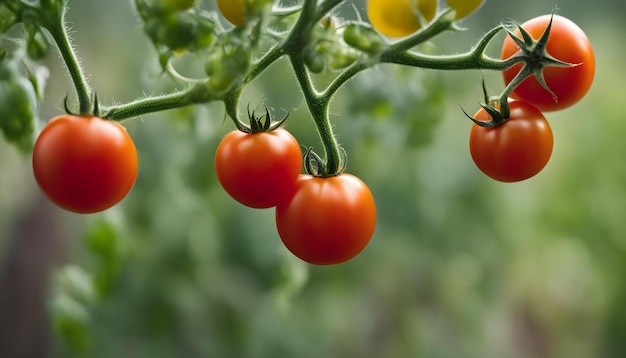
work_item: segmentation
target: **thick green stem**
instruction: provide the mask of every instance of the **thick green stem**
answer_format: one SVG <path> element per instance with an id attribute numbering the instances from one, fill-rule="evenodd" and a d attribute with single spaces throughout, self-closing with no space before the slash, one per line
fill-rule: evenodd
<path id="1" fill-rule="evenodd" d="M 54 40 L 65 63 L 74 84 L 78 99 L 79 105 L 79 114 L 87 114 L 91 111 L 92 107 L 91 92 L 84 75 L 80 67 L 78 59 L 74 51 L 64 24 L 64 11 L 61 9 L 56 21 L 50 21 L 46 27 Z"/>
<path id="2" fill-rule="evenodd" d="M 104 117 L 111 120 L 120 121 L 130 118 L 156 112 L 179 108 L 189 105 L 207 102 L 217 99 L 207 95 L 207 91 L 204 84 L 197 84 L 180 91 L 164 95 L 153 97 L 148 97 L 141 99 L 116 107 L 103 109 L 105 113 Z"/>
<path id="3" fill-rule="evenodd" d="M 294 56 L 290 56 L 291 63 L 303 93 L 324 147 L 326 161 L 324 164 L 325 173 L 319 173 L 322 175 L 335 175 L 340 173 L 342 169 L 342 163 L 340 149 L 333 132 L 328 109 L 331 96 L 321 96 L 314 88 L 310 77 L 301 58 Z"/>
<path id="4" fill-rule="evenodd" d="M 484 35 L 477 45 L 467 53 L 454 55 L 426 55 L 412 52 L 404 49 L 405 45 L 400 46 L 401 43 L 393 45 L 384 50 L 380 56 L 380 62 L 393 63 L 415 67 L 442 70 L 464 70 L 475 69 L 496 70 L 501 71 L 509 68 L 522 60 L 516 58 L 512 58 L 505 60 L 493 59 L 485 54 L 486 49 L 491 41 L 503 28 L 503 26 L 497 26 Z M 436 24 L 440 22 L 445 24 L 447 20 L 445 15 L 437 19 L 438 20 L 430 27 L 437 28 L 441 28 Z M 433 34 L 440 32 L 433 30 Z M 419 34 L 414 37 L 420 37 Z"/>
<path id="5" fill-rule="evenodd" d="M 428 69 L 445 70 L 468 70 L 477 69 L 502 71 L 520 62 L 518 59 L 501 60 L 482 55 L 471 52 L 465 54 L 451 55 L 427 55 L 409 52 L 384 52 L 380 58 L 381 62 L 392 63 Z"/>

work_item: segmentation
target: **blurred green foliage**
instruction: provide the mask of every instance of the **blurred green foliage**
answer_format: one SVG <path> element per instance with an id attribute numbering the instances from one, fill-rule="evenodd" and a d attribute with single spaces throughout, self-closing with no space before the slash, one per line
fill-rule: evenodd
<path id="1" fill-rule="evenodd" d="M 473 166 L 466 144 L 471 123 L 463 117 L 459 104 L 471 113 L 478 105 L 482 75 L 495 93 L 503 86 L 498 74 L 469 72 L 443 73 L 385 65 L 363 73 L 341 90 L 331 109 L 336 132 L 349 157 L 348 170 L 368 183 L 376 199 L 379 215 L 377 231 L 369 247 L 352 262 L 332 267 L 311 267 L 294 258 L 280 245 L 272 211 L 243 208 L 220 189 L 213 171 L 213 154 L 221 137 L 234 128 L 217 103 L 125 121 L 139 151 L 140 171 L 136 186 L 122 204 L 102 214 L 82 217 L 60 211 L 50 214 L 64 223 L 67 257 L 51 284 L 49 310 L 55 330 L 54 356 L 117 357 L 423 357 L 432 358 L 463 357 L 622 357 L 626 349 L 626 168 L 626 110 L 623 105 L 626 48 L 622 42 L 624 2 L 601 0 L 592 3 L 562 0 L 555 11 L 576 21 L 588 33 L 597 55 L 597 77 L 588 97 L 571 109 L 547 115 L 556 137 L 553 157 L 544 171 L 527 182 L 508 184 L 493 182 Z M 128 101 L 144 92 L 166 92 L 170 84 L 159 75 L 158 64 L 126 2 L 76 1 L 67 16 L 74 25 L 76 45 L 93 85 L 102 100 Z M 306 146 L 320 146 L 291 72 L 279 61 L 245 91 L 241 104 L 266 104 L 278 114 L 293 112 L 286 127 Z M 38 191 L 30 174 L 29 163 L 12 146 L 0 142 L 0 237 L 9 237 L 20 216 L 38 203 Z M 463 24 L 470 30 L 437 38 L 428 52 L 463 52 L 498 21 L 511 18 L 519 21 L 555 10 L 555 4 L 535 0 L 522 3 L 491 1 Z M 70 85 L 56 57 L 46 57 L 51 73 L 42 119 L 54 116 Z M 8 258 L 9 242 L 0 239 L 0 254 Z M 354 17 L 354 9 L 343 6 L 342 16 Z"/>

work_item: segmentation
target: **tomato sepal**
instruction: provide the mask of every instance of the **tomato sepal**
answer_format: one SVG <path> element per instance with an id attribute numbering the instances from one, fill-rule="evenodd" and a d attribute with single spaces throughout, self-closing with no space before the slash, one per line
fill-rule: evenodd
<path id="1" fill-rule="evenodd" d="M 520 53 L 511 57 L 510 60 L 515 64 L 521 62 L 525 63 L 520 71 L 509 83 L 503 94 L 507 96 L 520 84 L 527 78 L 534 75 L 539 83 L 553 98 L 555 102 L 559 102 L 557 96 L 550 88 L 546 82 L 543 72 L 544 67 L 574 67 L 580 65 L 566 62 L 557 59 L 550 55 L 547 50 L 548 41 L 552 26 L 554 15 L 552 14 L 549 22 L 546 28 L 538 40 L 535 40 L 527 30 L 520 23 L 514 23 L 516 28 L 521 33 L 521 38 L 505 26 L 504 29 L 508 35 L 520 48 Z"/>
<path id="2" fill-rule="evenodd" d="M 247 113 L 249 121 L 249 124 L 246 124 L 237 119 L 233 119 L 235 125 L 239 131 L 250 134 L 264 132 L 270 132 L 282 127 L 288 118 L 291 113 L 288 113 L 281 119 L 277 121 L 273 121 L 270 113 L 268 108 L 265 106 L 265 113 L 259 116 L 256 116 L 255 112 L 250 110 L 250 104 L 248 104 L 247 109 Z"/>
<path id="3" fill-rule="evenodd" d="M 325 178 L 326 177 L 337 176 L 342 175 L 345 171 L 347 167 L 347 155 L 346 150 L 339 146 L 338 149 L 341 157 L 339 167 L 337 171 L 333 172 L 329 171 L 328 166 L 324 160 L 318 154 L 314 152 L 313 147 L 308 148 L 303 156 L 304 168 L 305 173 L 312 176 Z"/>

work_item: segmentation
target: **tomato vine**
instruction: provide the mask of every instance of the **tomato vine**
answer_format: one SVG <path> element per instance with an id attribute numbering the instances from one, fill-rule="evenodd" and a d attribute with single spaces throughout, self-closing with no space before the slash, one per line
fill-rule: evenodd
<path id="1" fill-rule="evenodd" d="M 48 49 L 47 38 L 52 40 L 60 54 L 73 82 L 78 105 L 77 115 L 118 122 L 152 113 L 208 102 L 224 102 L 225 111 L 239 131 L 252 133 L 244 138 L 271 137 L 280 125 L 270 125 L 270 112 L 266 111 L 264 124 L 251 113 L 251 129 L 241 124 L 239 107 L 243 89 L 281 59 L 291 68 L 323 145 L 323 155 L 318 155 L 309 148 L 303 158 L 306 172 L 322 179 L 341 176 L 346 168 L 347 154 L 337 142 L 329 114 L 333 99 L 346 83 L 363 72 L 381 64 L 392 64 L 425 69 L 452 71 L 463 70 L 488 70 L 505 73 L 505 87 L 498 96 L 490 97 L 484 88 L 484 102 L 477 118 L 468 117 L 478 126 L 505 132 L 504 125 L 511 116 L 510 97 L 524 97 L 516 91 L 531 76 L 557 101 L 555 86 L 544 78 L 554 76 L 550 69 L 557 67 L 573 70 L 584 69 L 584 82 L 573 98 L 565 103 L 574 103 L 586 93 L 593 78 L 594 61 L 590 46 L 580 48 L 581 54 L 569 62 L 550 53 L 551 32 L 554 21 L 561 39 L 565 30 L 588 41 L 582 30 L 553 15 L 532 23 L 532 30 L 516 23 L 501 23 L 486 33 L 467 51 L 455 55 L 421 53 L 419 46 L 445 32 L 461 31 L 456 22 L 481 7 L 484 1 L 459 2 L 448 0 L 445 4 L 432 0 L 417 6 L 402 2 L 369 1 L 368 10 L 371 23 L 363 20 L 345 21 L 334 15 L 337 7 L 352 3 L 346 0 L 303 0 L 296 5 L 285 6 L 276 0 L 244 0 L 233 2 L 218 1 L 216 10 L 208 10 L 191 0 L 135 0 L 134 4 L 144 32 L 151 42 L 163 72 L 180 85 L 176 91 L 162 95 L 141 97 L 125 104 L 99 105 L 83 71 L 68 33 L 65 15 L 69 9 L 69 0 L 5 0 L 0 6 L 0 30 L 4 33 L 21 25 L 23 37 L 16 46 L 0 45 L 0 75 L 16 83 L 3 91 L 21 92 L 23 97 L 32 97 L 33 92 L 40 94 L 42 81 L 31 75 L 38 59 Z M 28 148 L 33 126 L 1 123 L 3 131 L 23 148 Z M 194 54 L 205 73 L 193 78 L 183 75 L 177 67 L 176 59 L 186 52 Z M 506 37 L 502 59 L 487 55 L 487 49 L 503 31 Z M 405 4 L 416 17 L 405 23 L 409 28 L 395 29 L 390 21 L 406 11 Z M 10 117 L 12 121 L 32 121 L 33 104 L 28 109 Z M 239 199 L 254 207 L 276 207 L 278 201 L 266 200 L 260 204 Z M 33 88 L 14 78 L 19 71 L 27 73 Z M 314 76 L 319 73 L 331 74 L 331 79 L 322 85 Z M 492 176 L 510 181 L 533 176 L 534 172 L 512 178 L 505 176 Z M 527 106 L 549 108 L 544 104 L 534 104 L 531 97 Z M 24 70 L 17 69 L 16 63 L 21 58 Z M 246 195 L 255 196 L 257 191 L 251 189 Z M 70 108 L 66 97 L 66 111 L 72 115 Z M 291 172 L 289 181 L 295 181 L 295 174 Z M 524 113 L 536 113 L 531 108 Z"/>

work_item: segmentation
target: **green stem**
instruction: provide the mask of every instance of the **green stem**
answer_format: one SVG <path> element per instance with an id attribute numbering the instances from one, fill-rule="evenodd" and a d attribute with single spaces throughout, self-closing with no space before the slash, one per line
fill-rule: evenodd
<path id="1" fill-rule="evenodd" d="M 401 53 L 389 52 L 384 52 L 381 56 L 381 62 L 392 63 L 428 69 L 445 70 L 469 70 L 473 69 L 494 70 L 502 71 L 521 61 L 518 60 L 501 60 L 481 55 L 477 56 L 475 53 L 471 53 L 443 56 L 445 55 L 428 55 L 406 52 Z"/>
<path id="2" fill-rule="evenodd" d="M 66 65 L 75 87 L 77 93 L 79 105 L 79 114 L 87 114 L 90 112 L 92 105 L 90 89 L 84 76 L 77 57 L 72 46 L 66 29 L 64 25 L 64 11 L 60 10 L 56 21 L 50 21 L 45 26 L 53 38 Z"/>
<path id="3" fill-rule="evenodd" d="M 108 119 L 118 121 L 155 112 L 163 111 L 182 107 L 194 104 L 208 102 L 217 99 L 208 95 L 204 84 L 197 84 L 180 91 L 160 96 L 142 98 L 126 104 L 111 108 L 104 109 L 104 117 Z"/>
<path id="4" fill-rule="evenodd" d="M 325 172 L 319 174 L 324 175 L 335 175 L 340 173 L 342 169 L 340 149 L 333 132 L 328 109 L 331 96 L 325 95 L 320 95 L 314 88 L 310 77 L 301 58 L 296 56 L 289 56 L 290 60 L 299 83 L 304 95 L 309 110 L 311 114 L 324 147 L 326 161 L 324 164 Z"/>
<path id="5" fill-rule="evenodd" d="M 404 46 L 393 45 L 386 49 L 380 56 L 380 62 L 394 63 L 409 66 L 432 69 L 443 70 L 464 70 L 475 69 L 496 70 L 501 71 L 509 68 L 522 60 L 514 57 L 506 60 L 495 59 L 488 56 L 485 53 L 487 47 L 491 41 L 503 28 L 502 26 L 497 26 L 487 33 L 472 50 L 464 54 L 450 55 L 426 55 L 407 51 Z"/>
<path id="6" fill-rule="evenodd" d="M 454 19 L 451 15 L 452 10 L 450 9 L 443 13 L 426 27 L 412 35 L 390 46 L 388 51 L 397 52 L 406 51 L 422 43 L 431 39 L 437 35 L 446 31 L 458 29 L 454 25 Z"/>
<path id="7" fill-rule="evenodd" d="M 248 83 L 252 81 L 256 78 L 262 73 L 272 64 L 282 57 L 285 53 L 281 46 L 275 46 L 266 53 L 260 59 L 255 62 L 250 71 L 247 77 L 243 82 Z"/>
<path id="8" fill-rule="evenodd" d="M 374 64 L 370 62 L 367 63 L 360 60 L 348 68 L 344 71 L 330 83 L 326 89 L 322 94 L 324 101 L 330 103 L 331 99 L 342 86 L 359 73 L 373 66 Z"/>

